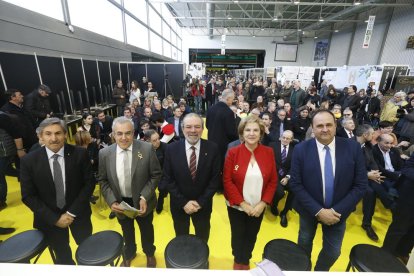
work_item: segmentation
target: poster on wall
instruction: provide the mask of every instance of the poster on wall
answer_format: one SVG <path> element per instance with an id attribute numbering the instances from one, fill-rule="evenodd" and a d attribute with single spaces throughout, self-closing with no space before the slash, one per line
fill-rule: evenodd
<path id="1" fill-rule="evenodd" d="M 301 83 L 301 87 L 304 89 L 308 87 L 313 80 L 315 69 L 314 67 L 300 67 L 298 78 Z"/>
<path id="2" fill-rule="evenodd" d="M 337 68 L 337 71 L 333 73 L 325 72 L 324 79 L 327 79 L 328 84 L 333 84 L 337 89 L 341 89 L 350 85 L 356 85 L 358 89 L 365 89 L 370 81 L 375 77 L 378 66 L 345 66 L 343 67 Z M 374 82 L 378 83 L 380 78 L 376 77 L 377 80 Z"/>
<path id="3" fill-rule="evenodd" d="M 394 79 L 396 79 L 396 83 L 395 88 L 396 91 L 403 91 L 407 93 L 414 90 L 414 76 L 398 76 Z"/>
<path id="4" fill-rule="evenodd" d="M 396 66 L 384 66 L 382 75 L 379 87 L 378 89 L 382 91 L 386 91 L 390 89 Z"/>
<path id="5" fill-rule="evenodd" d="M 404 76 L 408 75 L 408 66 L 397 66 L 395 71 L 393 79 L 391 84 L 391 88 L 395 89 L 397 78 L 399 76 Z"/>
<path id="6" fill-rule="evenodd" d="M 325 61 L 327 57 L 328 48 L 329 44 L 329 40 L 327 39 L 322 39 L 324 40 L 320 40 L 315 43 L 314 60 L 315 61 Z"/>
<path id="7" fill-rule="evenodd" d="M 189 65 L 188 66 L 187 74 L 189 74 L 193 77 L 191 78 L 197 78 L 197 77 L 201 79 L 202 76 L 205 75 L 206 65 L 202 63 L 193 63 Z"/>

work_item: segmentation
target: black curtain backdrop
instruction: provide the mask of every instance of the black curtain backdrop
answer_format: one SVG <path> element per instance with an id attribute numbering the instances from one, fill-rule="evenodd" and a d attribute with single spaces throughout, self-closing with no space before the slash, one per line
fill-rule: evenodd
<path id="1" fill-rule="evenodd" d="M 99 81 L 97 69 L 97 62 L 94 60 L 83 60 L 84 68 L 85 72 L 85 76 L 87 84 L 87 88 L 89 97 L 90 105 L 92 106 L 101 103 L 96 101 L 99 96 L 98 97 L 99 91 Z M 95 90 L 95 94 L 94 95 L 93 90 Z"/>

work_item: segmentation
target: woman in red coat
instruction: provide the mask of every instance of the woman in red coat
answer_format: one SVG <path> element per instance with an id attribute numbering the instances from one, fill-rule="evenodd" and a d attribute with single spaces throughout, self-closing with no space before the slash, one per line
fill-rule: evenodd
<path id="1" fill-rule="evenodd" d="M 249 270 L 249 263 L 263 217 L 266 205 L 271 204 L 276 189 L 277 177 L 277 172 L 274 158 L 274 154 L 271 148 L 261 145 L 260 141 L 264 134 L 265 129 L 261 119 L 250 116 L 243 119 L 240 124 L 238 129 L 239 135 L 243 143 L 236 147 L 230 149 L 225 160 L 223 179 L 224 191 L 231 228 L 231 239 L 232 251 L 234 258 L 234 264 L 233 268 L 237 270 Z"/>

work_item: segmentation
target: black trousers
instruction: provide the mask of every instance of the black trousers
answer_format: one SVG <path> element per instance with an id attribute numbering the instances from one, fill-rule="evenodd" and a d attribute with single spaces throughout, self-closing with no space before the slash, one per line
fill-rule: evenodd
<path id="1" fill-rule="evenodd" d="M 280 184 L 280 181 L 277 186 L 277 188 L 275 192 L 275 195 L 271 204 L 271 208 L 273 213 L 278 213 L 277 208 L 279 202 L 285 195 L 285 191 L 289 192 L 288 193 L 285 203 L 285 205 L 281 213 L 281 215 L 286 215 L 288 211 L 292 208 L 292 205 L 294 197 L 292 192 L 291 192 L 289 188 L 289 184 L 288 184 L 284 186 Z"/>
<path id="2" fill-rule="evenodd" d="M 231 207 L 227 207 L 231 228 L 231 239 L 232 253 L 234 257 L 234 260 L 236 263 L 248 265 L 250 260 L 252 256 L 252 252 L 254 248 L 257 237 L 262 221 L 264 212 L 258 217 L 254 217 L 248 216 L 245 212 L 235 209 Z"/>
<path id="3" fill-rule="evenodd" d="M 381 184 L 379 184 L 371 180 L 368 180 L 367 190 L 363 198 L 363 226 L 371 226 L 371 222 L 375 211 L 376 201 L 377 196 L 381 201 L 385 208 L 394 210 L 396 204 L 390 197 L 388 193 L 386 188 Z"/>
<path id="4" fill-rule="evenodd" d="M 148 256 L 153 256 L 156 248 L 154 244 L 154 237 L 153 216 L 153 210 L 147 216 L 143 217 L 138 216 L 135 219 L 137 222 L 140 230 L 141 236 L 141 242 L 144 253 Z M 126 217 L 122 219 L 117 218 L 120 224 L 123 232 L 124 243 L 125 243 L 124 251 L 124 255 L 125 259 L 129 259 L 133 257 L 136 253 L 137 247 L 136 243 L 135 234 L 134 219 L 133 219 Z M 124 201 L 133 206 L 132 198 L 123 198 Z"/>
<path id="5" fill-rule="evenodd" d="M 60 228 L 56 226 L 52 228 L 39 228 L 45 235 L 49 246 L 52 250 L 56 258 L 56 264 L 71 265 L 76 264 L 72 258 L 72 252 L 69 243 L 69 228 L 77 245 L 81 244 L 82 242 L 92 234 L 92 225 L 91 220 L 89 216 L 82 218 L 75 218 L 72 224 L 67 228 Z"/>
<path id="6" fill-rule="evenodd" d="M 204 209 L 204 207 L 197 212 L 190 215 L 186 214 L 184 210 L 170 205 L 176 236 L 189 234 L 190 221 L 190 217 L 195 229 L 195 235 L 203 240 L 207 243 L 209 238 L 210 230 L 211 226 L 210 225 L 211 212 L 211 208 Z"/>
<path id="7" fill-rule="evenodd" d="M 384 239 L 383 248 L 387 250 L 396 256 L 403 256 L 408 257 L 414 245 L 414 206 L 413 202 L 414 194 L 414 185 L 406 181 L 401 184 L 399 192 L 400 196 L 398 200 L 397 207 L 395 212 L 393 212 L 393 219 L 387 231 L 386 235 Z"/>

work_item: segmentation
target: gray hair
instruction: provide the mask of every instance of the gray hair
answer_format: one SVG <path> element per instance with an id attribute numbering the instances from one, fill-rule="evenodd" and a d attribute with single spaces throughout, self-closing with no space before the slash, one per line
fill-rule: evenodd
<path id="1" fill-rule="evenodd" d="M 235 95 L 234 94 L 234 93 L 232 89 L 225 89 L 222 93 L 222 100 L 224 101 L 228 98 Z"/>
<path id="2" fill-rule="evenodd" d="M 134 130 L 134 125 L 131 119 L 126 118 L 128 117 L 120 116 L 122 117 L 118 117 L 114 119 L 112 126 L 112 130 L 114 133 L 116 126 L 117 128 L 117 125 L 121 124 L 125 124 L 129 123 L 132 127 Z"/>
<path id="3" fill-rule="evenodd" d="M 354 122 L 352 118 L 343 118 L 341 122 L 341 125 L 343 126 L 347 125 L 345 124 L 348 123 L 350 121 Z"/>
<path id="4" fill-rule="evenodd" d="M 203 130 L 204 128 L 204 121 L 202 117 L 196 113 L 190 113 L 186 115 L 185 115 L 181 123 L 181 128 L 184 129 L 184 125 L 186 120 L 190 118 L 196 118 L 200 119 Z"/>
<path id="5" fill-rule="evenodd" d="M 36 129 L 36 133 L 39 134 L 41 134 L 45 128 L 51 125 L 60 125 L 64 132 L 65 133 L 67 133 L 67 128 L 66 123 L 62 120 L 56 117 L 50 117 L 52 118 L 47 118 L 42 121 L 39 125 L 40 126 Z"/>
<path id="6" fill-rule="evenodd" d="M 399 97 L 400 97 L 404 100 L 406 98 L 407 94 L 405 92 L 401 91 L 397 92 L 393 95 Z"/>
<path id="7" fill-rule="evenodd" d="M 368 132 L 373 131 L 373 127 L 371 125 L 367 124 L 361 124 L 363 125 L 359 125 L 356 129 L 355 134 L 357 137 L 360 137 L 364 135 L 365 134 L 370 133 Z"/>

